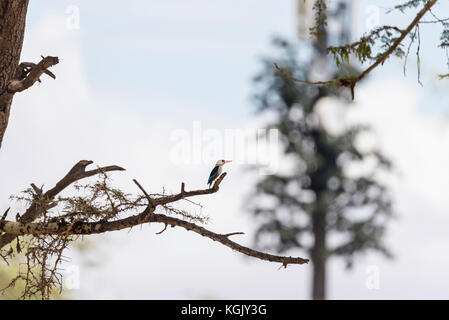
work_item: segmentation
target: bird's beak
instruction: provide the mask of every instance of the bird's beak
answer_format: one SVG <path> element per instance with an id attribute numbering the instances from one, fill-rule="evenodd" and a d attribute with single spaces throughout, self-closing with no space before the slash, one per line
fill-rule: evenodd
<path id="1" fill-rule="evenodd" d="M 224 163 L 228 163 L 232 162 L 232 160 L 225 160 Z"/>

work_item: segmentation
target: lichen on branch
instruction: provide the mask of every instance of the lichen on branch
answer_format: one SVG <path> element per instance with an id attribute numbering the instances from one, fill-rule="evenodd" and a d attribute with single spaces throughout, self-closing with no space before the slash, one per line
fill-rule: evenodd
<path id="1" fill-rule="evenodd" d="M 108 172 L 125 170 L 118 166 L 99 167 L 92 170 L 85 170 L 93 161 L 81 160 L 53 188 L 45 192 L 34 184 L 19 195 L 11 198 L 23 202 L 28 208 L 23 215 L 16 214 L 15 221 L 7 219 L 11 212 L 8 207 L 0 220 L 0 232 L 4 233 L 0 238 L 0 256 L 6 261 L 23 250 L 26 254 L 26 268 L 9 285 L 13 286 L 18 280 L 26 282 L 23 299 L 39 294 L 43 299 L 49 298 L 53 289 L 61 288 L 62 282 L 58 266 L 64 259 L 63 252 L 82 235 L 103 233 L 130 228 L 147 223 L 162 223 L 165 227 L 159 234 L 165 231 L 167 226 L 183 228 L 209 238 L 243 254 L 263 260 L 282 263 L 282 266 L 307 263 L 308 259 L 272 255 L 254 250 L 241 245 L 229 239 L 232 236 L 243 234 L 243 232 L 232 232 L 224 234 L 215 233 L 197 224 L 206 224 L 209 218 L 201 214 L 191 214 L 189 210 L 178 207 L 181 202 L 201 207 L 201 205 L 189 199 L 191 197 L 216 193 L 226 175 L 224 172 L 215 182 L 212 188 L 186 191 L 184 182 L 178 194 L 149 193 L 138 181 L 134 180 L 141 193 L 133 195 L 112 186 Z M 61 192 L 72 184 L 75 195 L 60 195 Z M 98 177 L 95 181 L 81 184 L 79 180 L 93 176 Z M 16 247 L 4 248 L 7 243 L 11 243 L 16 238 Z"/>

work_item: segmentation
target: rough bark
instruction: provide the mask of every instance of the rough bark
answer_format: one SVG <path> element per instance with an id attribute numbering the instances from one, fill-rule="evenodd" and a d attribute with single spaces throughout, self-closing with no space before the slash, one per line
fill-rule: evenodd
<path id="1" fill-rule="evenodd" d="M 51 189 L 42 194 L 42 198 L 50 201 L 54 199 L 56 195 L 57 195 L 71 184 L 77 181 L 103 172 L 119 171 L 126 170 L 118 166 L 108 166 L 92 170 L 86 170 L 87 166 L 94 162 L 90 160 L 81 160 Z M 47 208 L 41 206 L 37 201 L 33 201 L 29 207 L 19 220 L 20 223 L 29 223 L 40 217 L 47 209 Z M 14 240 L 17 236 L 17 234 L 9 233 L 0 235 L 0 249 Z M 38 191 L 42 193 L 42 190 Z"/>
<path id="2" fill-rule="evenodd" d="M 14 93 L 8 92 L 8 86 L 10 82 L 14 77 L 18 68 L 22 49 L 24 35 L 26 16 L 28 4 L 29 0 L 0 0 L 0 149 L 2 144 L 3 139 L 8 123 L 11 105 Z"/>
<path id="3" fill-rule="evenodd" d="M 323 212 L 314 212 L 313 221 L 314 245 L 311 254 L 311 258 L 313 265 L 313 276 L 312 295 L 312 299 L 317 300 L 324 300 L 326 297 L 326 214 Z"/>
<path id="4" fill-rule="evenodd" d="M 81 160 L 51 189 L 46 192 L 32 184 L 33 189 L 38 196 L 31 204 L 25 213 L 15 221 L 6 220 L 8 209 L 0 219 L 0 231 L 5 233 L 0 238 L 0 249 L 20 235 L 85 235 L 102 233 L 130 228 L 146 223 L 162 223 L 166 226 L 159 234 L 165 231 L 167 226 L 183 228 L 209 238 L 245 255 L 272 262 L 280 262 L 285 268 L 289 264 L 303 264 L 308 263 L 308 259 L 297 257 L 278 256 L 257 251 L 239 244 L 228 238 L 234 235 L 243 234 L 243 232 L 235 232 L 223 234 L 216 233 L 190 222 L 154 212 L 160 206 L 161 206 L 194 196 L 212 194 L 218 192 L 220 184 L 226 175 L 224 172 L 215 182 L 212 188 L 189 191 L 186 191 L 184 183 L 181 184 L 181 190 L 178 194 L 155 197 L 150 196 L 140 184 L 135 180 L 134 181 L 148 199 L 148 204 L 142 212 L 124 218 L 108 220 L 104 219 L 92 222 L 76 219 L 69 222 L 61 218 L 56 217 L 50 221 L 40 222 L 33 222 L 49 209 L 53 207 L 51 202 L 57 194 L 73 183 L 81 179 L 102 173 L 125 170 L 117 166 L 109 166 L 91 170 L 85 170 L 93 161 Z"/>
<path id="5" fill-rule="evenodd" d="M 139 214 L 113 221 L 85 222 L 63 223 L 65 222 L 37 223 L 25 223 L 9 221 L 0 221 L 0 229 L 10 234 L 19 235 L 80 235 L 95 234 L 126 229 L 146 223 L 163 223 L 172 227 L 181 227 L 189 231 L 191 231 L 218 242 L 245 255 L 272 262 L 279 262 L 285 267 L 289 264 L 304 264 L 308 263 L 308 259 L 297 257 L 279 256 L 261 252 L 241 245 L 229 239 L 231 235 L 243 234 L 243 232 L 234 232 L 226 234 L 219 234 L 190 222 L 162 214 L 153 213 L 155 208 L 149 207 Z M 208 189 L 207 191 L 215 191 L 215 189 Z"/>
<path id="6" fill-rule="evenodd" d="M 317 300 L 324 300 L 326 296 L 325 289 L 326 280 L 325 276 L 326 260 L 325 256 L 326 252 L 326 209 L 318 205 L 312 217 L 312 227 L 314 238 L 314 245 L 311 251 L 311 258 L 313 265 L 312 299 Z M 319 31 L 316 41 L 313 44 L 317 51 L 317 60 L 326 61 L 327 54 L 328 38 L 327 30 L 324 26 Z M 326 173 L 320 170 L 316 174 L 312 184 L 316 193 L 318 196 L 316 203 L 318 204 L 322 204 L 324 200 L 320 196 L 326 189 Z M 325 95 L 325 91 L 320 90 L 320 94 L 316 97 L 315 105 L 319 99 Z M 322 132 L 318 131 L 315 133 L 320 137 L 315 139 L 315 140 L 319 141 L 323 139 Z M 331 68 L 328 64 L 326 68 Z"/>

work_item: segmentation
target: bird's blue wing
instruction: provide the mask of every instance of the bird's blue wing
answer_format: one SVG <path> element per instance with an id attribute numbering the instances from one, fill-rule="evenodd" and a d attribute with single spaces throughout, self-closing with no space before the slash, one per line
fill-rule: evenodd
<path id="1" fill-rule="evenodd" d="M 208 184 L 216 177 L 218 172 L 219 168 L 218 166 L 215 166 L 213 170 L 212 170 L 208 179 Z"/>

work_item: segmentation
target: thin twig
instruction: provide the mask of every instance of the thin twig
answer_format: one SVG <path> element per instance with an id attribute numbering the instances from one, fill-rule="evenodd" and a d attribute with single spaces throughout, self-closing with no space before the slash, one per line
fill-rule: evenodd
<path id="1" fill-rule="evenodd" d="M 162 234 L 167 228 L 167 226 L 169 225 L 165 224 L 163 230 L 161 230 L 161 231 L 156 233 L 156 235 Z"/>
<path id="2" fill-rule="evenodd" d="M 155 205 L 152 198 L 150 196 L 146 191 L 140 184 L 136 179 L 133 179 L 133 181 L 144 194 L 147 199 L 148 200 L 150 205 L 153 207 L 155 207 Z"/>

